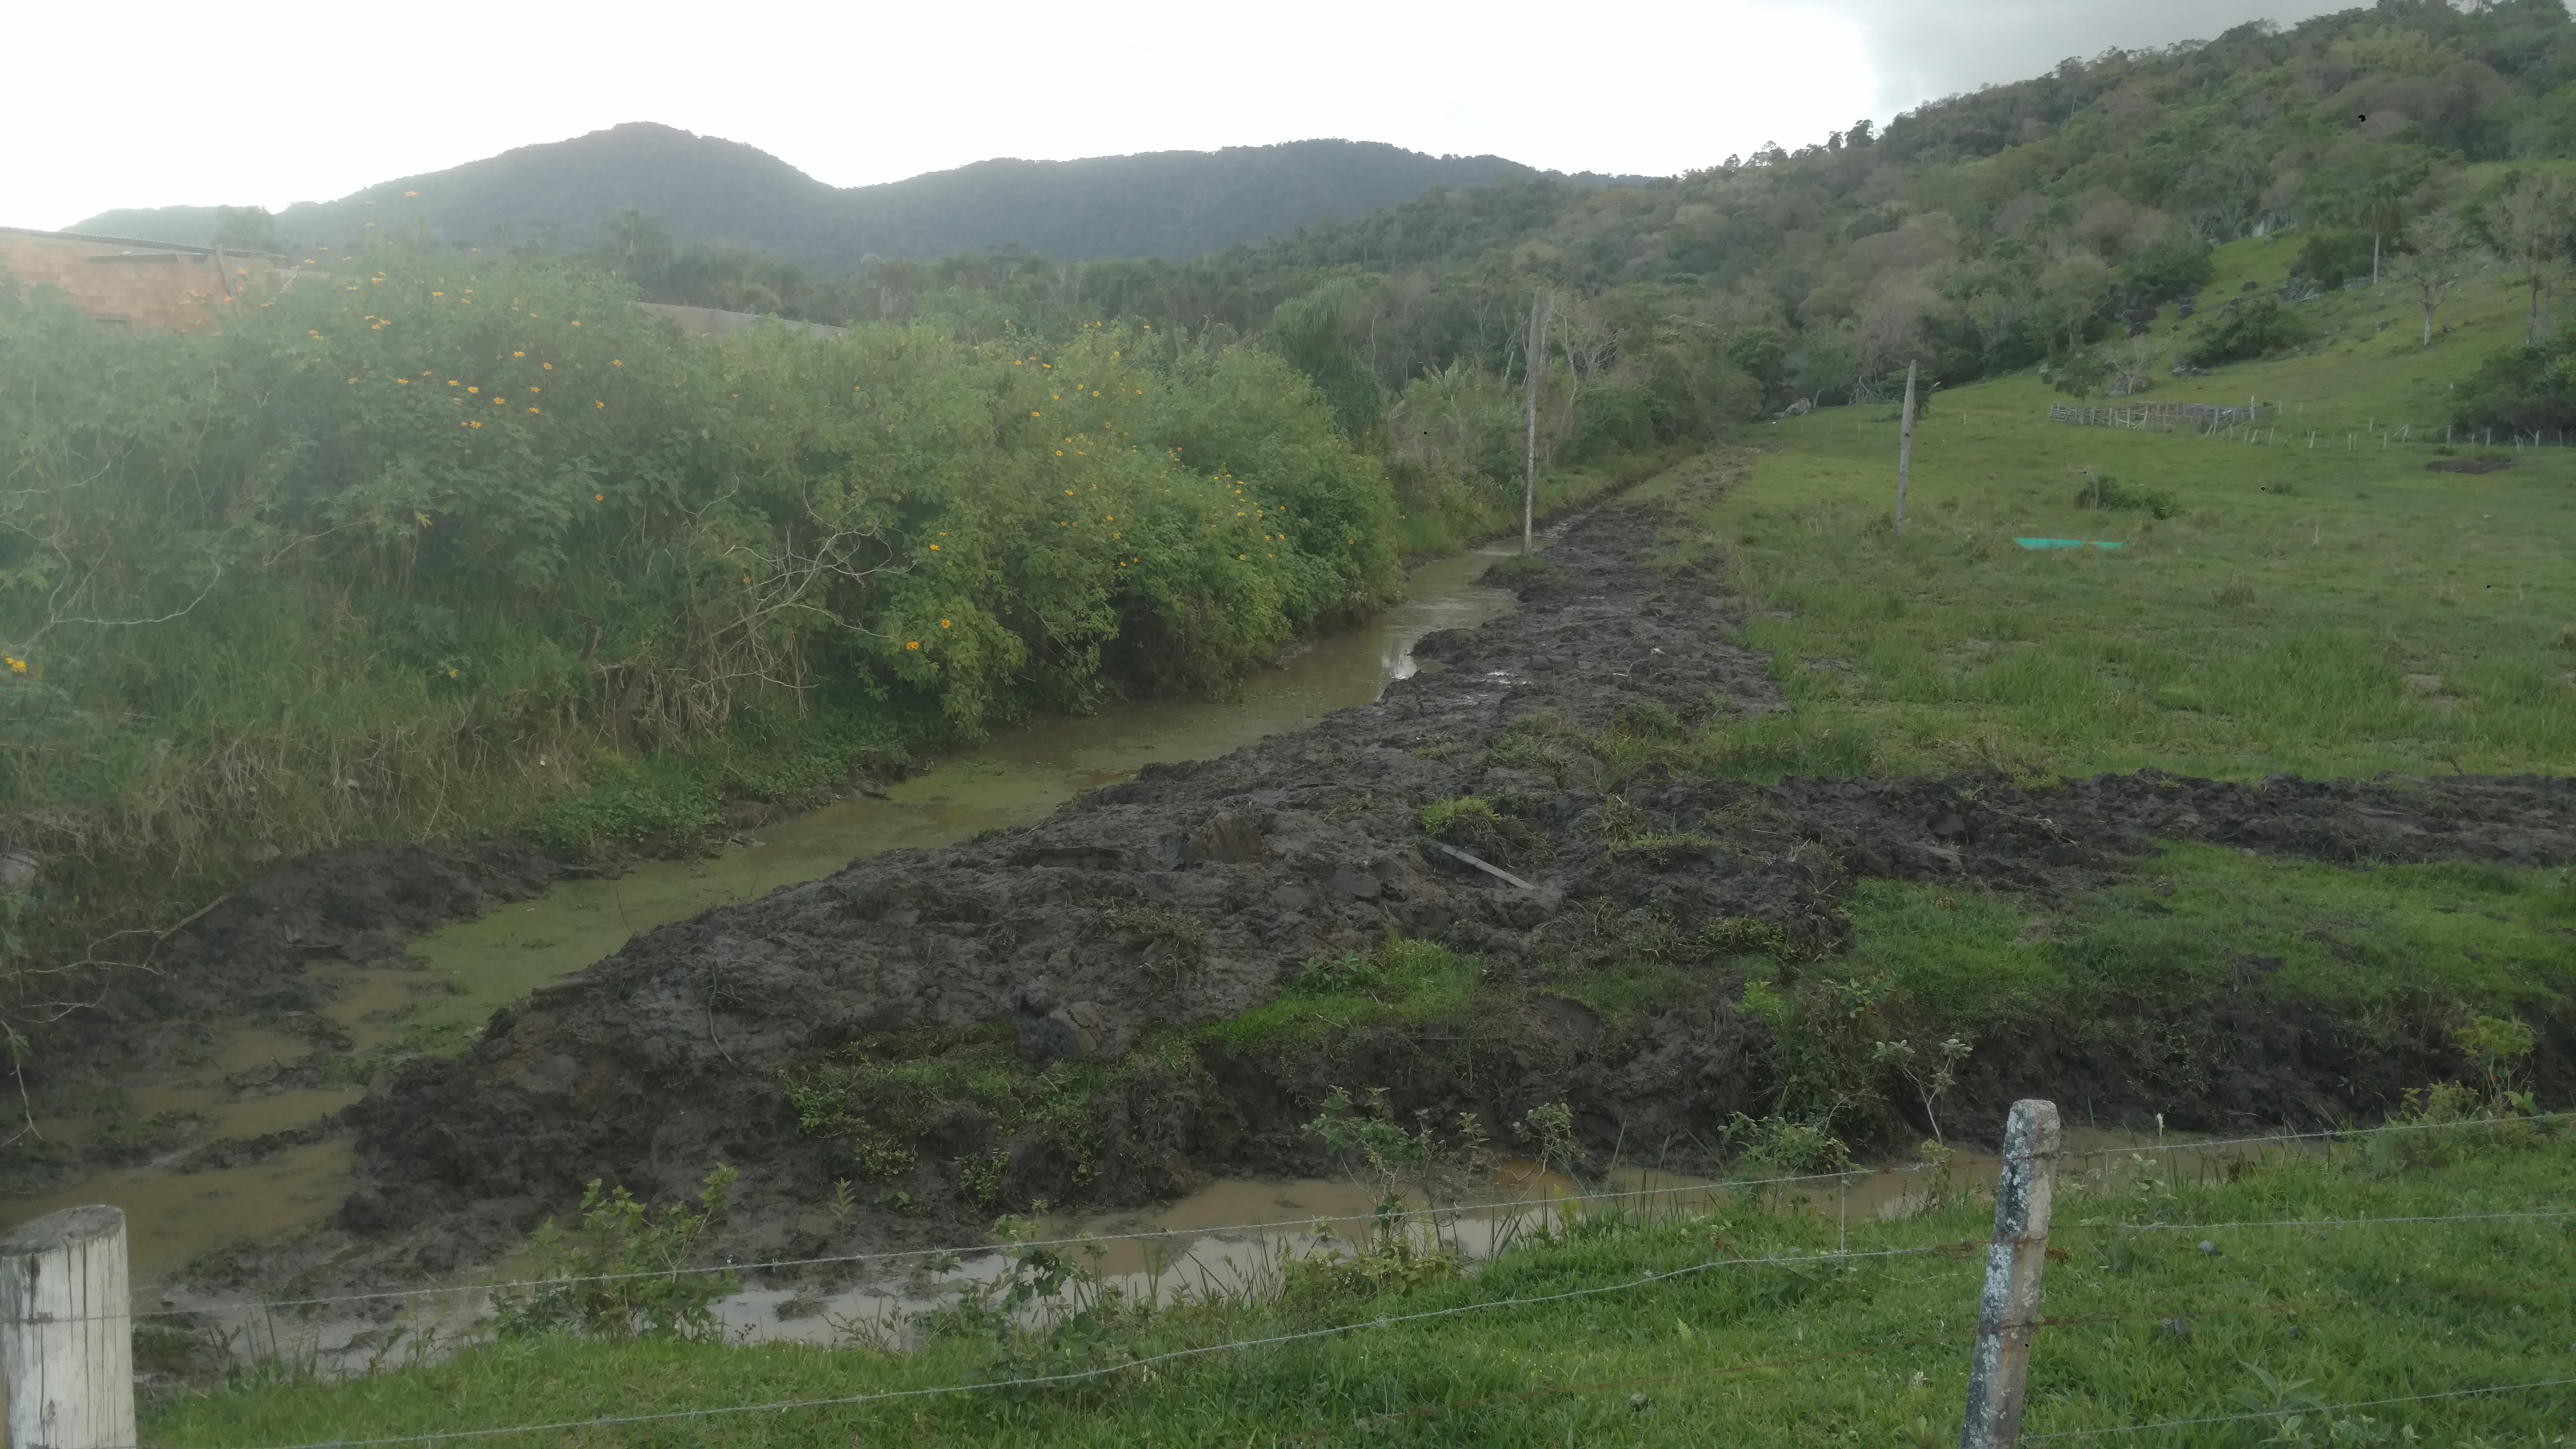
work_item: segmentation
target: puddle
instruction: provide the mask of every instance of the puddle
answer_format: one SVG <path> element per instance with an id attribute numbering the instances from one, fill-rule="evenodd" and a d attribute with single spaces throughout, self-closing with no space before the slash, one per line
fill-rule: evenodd
<path id="1" fill-rule="evenodd" d="M 352 1144 L 344 1140 L 307 1145 L 250 1166 L 185 1174 L 145 1169 L 98 1174 L 67 1192 L 10 1203 L 11 1217 L 22 1221 L 73 1206 L 98 1203 L 114 1205 L 126 1211 L 130 1265 L 139 1291 L 211 1247 L 240 1240 L 272 1236 L 322 1217 L 335 1208 L 351 1186 Z"/>
<path id="2" fill-rule="evenodd" d="M 1178 698 L 1115 703 L 1094 714 L 1001 731 L 873 797 L 845 800 L 753 832 L 756 838 L 709 859 L 647 863 L 614 880 L 565 879 L 537 899 L 432 932 L 409 943 L 424 969 L 329 969 L 338 999 L 323 1013 L 357 1051 L 461 1052 L 497 1009 L 612 953 L 638 932 L 834 873 L 856 856 L 954 842 L 985 829 L 1037 821 L 1081 791 L 1126 778 L 1148 764 L 1210 758 L 1378 698 L 1389 681 L 1413 675 L 1412 646 L 1427 632 L 1478 625 L 1511 609 L 1511 595 L 1478 582 L 1486 567 L 1517 548 L 1498 545 L 1416 569 L 1403 601 L 1360 626 L 1299 649 L 1277 666 L 1248 677 L 1235 699 Z M 324 1216 L 347 1190 L 347 1143 L 301 1149 L 259 1167 L 183 1176 L 144 1169 L 100 1175 L 60 1195 L 0 1204 L 0 1227 L 79 1203 L 107 1201 L 127 1209 L 138 1283 L 224 1241 L 273 1234 Z M 232 1102 L 223 1079 L 307 1058 L 313 1043 L 266 1029 L 240 1029 L 186 1081 L 133 1089 L 131 1112 L 198 1111 L 214 1119 L 213 1137 L 249 1137 L 310 1121 L 362 1096 L 357 1090 L 294 1089 Z M 49 1134 L 76 1141 L 97 1128 L 90 1120 L 45 1124 Z"/>

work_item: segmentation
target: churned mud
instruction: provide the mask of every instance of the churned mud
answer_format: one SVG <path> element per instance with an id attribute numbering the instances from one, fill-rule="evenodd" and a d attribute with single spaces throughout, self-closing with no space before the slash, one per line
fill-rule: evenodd
<path id="1" fill-rule="evenodd" d="M 737 1252 L 781 1257 L 954 1240 L 1001 1210 L 1168 1201 L 1225 1174 L 1314 1172 L 1319 1157 L 1299 1130 L 1331 1087 L 1386 1087 L 1403 1120 L 1476 1118 L 1500 1136 L 1540 1103 L 1569 1101 L 1584 1150 L 1683 1169 L 1705 1167 L 1731 1113 L 1763 1113 L 1780 1073 L 1766 1027 L 1736 1010 L 1746 946 L 1810 960 L 1842 944 L 1841 898 L 1858 876 L 1963 882 L 2051 897 L 2115 880 L 2164 839 L 2344 861 L 2576 859 L 2576 787 L 2555 778 L 2237 785 L 2140 774 L 2030 788 L 2000 777 L 1749 785 L 1666 771 L 1654 752 L 1708 719 L 1777 708 L 1766 660 L 1737 646 L 1723 579 L 1691 565 L 1657 566 L 1661 513 L 1635 505 L 1599 512 L 1512 580 L 1522 608 L 1473 631 L 1431 635 L 1416 650 L 1425 667 L 1376 702 L 1203 763 L 1164 766 L 1084 795 L 1044 821 L 948 847 L 876 855 L 827 878 L 653 931 L 499 1016 L 468 1057 L 411 1062 L 356 1105 L 358 1186 L 336 1218 L 341 1271 L 442 1270 L 489 1258 L 601 1178 L 653 1199 L 683 1195 L 717 1162 L 734 1165 Z M 2163 1079 L 2144 1051 L 2047 1022 L 1979 1049 L 1959 1087 L 1956 1125 L 1980 1126 L 2016 1094 L 2084 1095 L 2104 1120 L 2164 1110 L 2181 1126 L 2366 1114 L 2454 1062 L 2440 1045 L 2367 1047 L 2248 999 L 2235 1019 L 2196 1024 L 2220 1057 L 2186 1083 Z M 1211 1029 L 1280 998 L 1304 965 L 1362 954 L 1399 934 L 1482 959 L 1472 1002 L 1431 1026 L 1321 1024 L 1265 1039 Z M 1642 953 L 1681 967 L 1688 984 L 1614 1021 L 1562 993 L 1569 980 Z M 858 1080 L 881 1116 L 815 1113 L 814 1084 Z M 1021 1098 L 938 1083 L 1019 1072 Z M 1047 1062 L 1094 1069 L 1034 1077 Z"/>

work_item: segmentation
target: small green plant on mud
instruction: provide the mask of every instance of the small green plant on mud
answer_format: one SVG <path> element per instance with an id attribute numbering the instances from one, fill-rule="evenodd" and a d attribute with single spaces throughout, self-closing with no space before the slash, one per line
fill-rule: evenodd
<path id="1" fill-rule="evenodd" d="M 1428 1112 L 1417 1112 L 1410 1131 L 1398 1122 L 1385 1088 L 1369 1088 L 1355 1098 L 1347 1089 L 1335 1086 L 1303 1130 L 1357 1177 L 1374 1180 L 1380 1192 L 1368 1240 L 1349 1253 L 1319 1249 L 1292 1260 L 1283 1267 L 1283 1297 L 1311 1308 L 1409 1291 L 1457 1276 L 1461 1266 L 1456 1254 L 1439 1242 L 1436 1223 L 1416 1224 L 1406 1212 L 1402 1183 L 1409 1176 L 1428 1197 L 1439 1168 L 1451 1158 L 1434 1135 Z M 1467 1145 L 1460 1153 L 1481 1155 L 1487 1139 L 1473 1115 L 1461 1115 L 1460 1122 Z"/>
<path id="2" fill-rule="evenodd" d="M 1654 830 L 1653 821 L 1639 808 L 1621 794 L 1603 797 L 1593 832 L 1600 840 L 1614 847 L 1648 835 Z"/>
<path id="3" fill-rule="evenodd" d="M 2514 1091 L 2515 1074 L 2533 1052 L 2537 1041 L 2533 1030 L 2520 1019 L 2481 1015 L 2452 1033 L 2454 1042 L 2477 1068 L 2490 1109 L 2514 1108 L 2527 1116 L 2532 1109 L 2532 1093 Z"/>
<path id="4" fill-rule="evenodd" d="M 529 1286 L 498 1296 L 497 1327 L 506 1337 L 565 1331 L 597 1338 L 659 1337 L 712 1340 L 722 1332 L 712 1306 L 739 1286 L 732 1271 L 700 1271 L 692 1265 L 718 1247 L 735 1169 L 721 1165 L 706 1178 L 696 1201 L 649 1209 L 622 1186 L 604 1191 L 599 1179 L 587 1184 L 581 1204 L 582 1225 L 575 1241 L 550 1218 L 532 1237 Z"/>
<path id="5" fill-rule="evenodd" d="M 1583 1164 L 1574 1126 L 1574 1115 L 1568 1102 L 1560 1101 L 1532 1108 L 1517 1125 L 1519 1131 L 1535 1145 L 1540 1171 L 1556 1170 L 1579 1182 L 1582 1174 Z"/>
<path id="6" fill-rule="evenodd" d="M 1426 1113 L 1419 1114 L 1411 1132 L 1397 1122 L 1386 1087 L 1367 1088 L 1356 1100 L 1347 1089 L 1337 1086 L 1326 1095 L 1317 1116 L 1302 1126 L 1303 1134 L 1317 1141 L 1331 1157 L 1345 1161 L 1355 1173 L 1375 1179 L 1382 1190 L 1381 1217 L 1401 1212 L 1400 1182 L 1406 1175 L 1422 1176 L 1441 1156 Z"/>
<path id="7" fill-rule="evenodd" d="M 1108 1065 L 1059 1061 L 1036 1067 L 1020 1057 L 1003 1026 L 872 1035 L 819 1063 L 783 1073 L 782 1086 L 805 1135 L 845 1139 L 862 1177 L 882 1181 L 911 1170 L 923 1138 L 934 1125 L 967 1114 L 982 1118 L 1004 1140 L 1035 1135 L 1050 1139 L 1072 1160 L 1074 1185 L 1086 1185 L 1098 1169 L 1098 1132 L 1091 1102 L 1118 1074 Z M 1000 1175 L 961 1167 L 960 1184 L 970 1201 L 991 1209 Z"/>
<path id="8" fill-rule="evenodd" d="M 1304 963 L 1290 985 L 1291 992 L 1308 996 L 1357 995 L 1388 1002 L 1401 1000 L 1432 978 L 1454 970 L 1459 958 L 1435 943 L 1392 937 L 1371 953 L 1314 959 Z"/>
<path id="9" fill-rule="evenodd" d="M 969 1202 L 988 1211 L 999 1205 L 1003 1177 L 1008 1169 L 1009 1155 L 1007 1151 L 997 1149 L 976 1157 L 959 1161 L 958 1167 L 958 1184 L 960 1193 Z"/>
<path id="10" fill-rule="evenodd" d="M 1879 1085 L 1886 1069 L 1879 1047 L 1894 1037 L 1889 1021 L 1896 994 L 1893 978 L 1882 972 L 1851 979 L 1816 974 L 1787 987 L 1760 980 L 1747 983 L 1741 1009 L 1770 1025 L 1778 1084 L 1777 1111 L 1786 1117 L 1835 1132 L 1849 1130 L 1848 1124 L 1868 1122 L 1886 1109 Z"/>
<path id="11" fill-rule="evenodd" d="M 1590 759 L 1585 732 L 1552 715 L 1533 715 L 1514 720 L 1487 753 L 1488 766 L 1532 770 L 1546 774 L 1559 789 L 1566 787 L 1571 781 L 1579 759 Z"/>
<path id="12" fill-rule="evenodd" d="M 1881 1040 L 1873 1047 L 1872 1060 L 1892 1070 L 1906 1082 L 1922 1104 L 1935 1145 L 1946 1142 L 1937 1118 L 1938 1101 L 1955 1084 L 1957 1069 L 1974 1051 L 1970 1039 L 1954 1034 L 1934 1044 L 1921 1047 L 1907 1040 Z"/>
<path id="13" fill-rule="evenodd" d="M 1486 859 L 1509 864 L 1527 864 L 1545 859 L 1550 854 L 1545 836 L 1511 812 L 1506 803 L 1475 795 L 1435 802 L 1417 811 L 1417 821 L 1425 835 Z"/>
<path id="14" fill-rule="evenodd" d="M 1793 954 L 1793 947 L 1785 930 L 1773 923 L 1752 917 L 1723 917 L 1705 924 L 1689 938 L 1687 954 L 1693 959 L 1706 960 L 1748 955 L 1787 959 Z"/>
<path id="15" fill-rule="evenodd" d="M 1492 802 L 1484 797 L 1466 796 L 1439 801 L 1421 808 L 1417 813 L 1417 821 L 1424 833 L 1444 839 L 1455 833 L 1471 833 L 1480 829 L 1492 829 L 1497 820 Z"/>
<path id="16" fill-rule="evenodd" d="M 1209 933 L 1205 923 L 1183 912 L 1149 905 L 1133 904 L 1108 908 L 1099 915 L 1102 928 L 1111 934 L 1131 933 L 1142 939 L 1146 963 L 1169 969 L 1176 978 L 1198 964 Z"/>
<path id="17" fill-rule="evenodd" d="M 1851 1164 L 1847 1145 L 1821 1122 L 1793 1120 L 1776 1115 L 1754 1118 L 1739 1111 L 1733 1114 L 1721 1135 L 1721 1146 L 1737 1169 L 1758 1177 L 1781 1177 L 1842 1170 Z"/>

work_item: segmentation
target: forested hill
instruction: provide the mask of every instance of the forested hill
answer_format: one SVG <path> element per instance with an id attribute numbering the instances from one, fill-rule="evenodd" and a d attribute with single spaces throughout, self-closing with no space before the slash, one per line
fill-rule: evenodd
<path id="1" fill-rule="evenodd" d="M 1470 187 L 1539 173 L 1498 156 L 1438 157 L 1377 143 L 1321 139 L 1205 152 L 1177 151 L 1065 161 L 990 160 L 882 185 L 844 189 L 829 186 L 752 146 L 648 123 L 632 123 L 565 141 L 528 146 L 445 171 L 387 181 L 335 201 L 297 204 L 278 217 L 285 233 L 304 247 L 358 241 L 370 218 L 388 226 L 408 220 L 414 201 L 436 240 L 489 245 L 499 237 L 581 246 L 596 240 L 601 220 L 624 207 L 659 216 L 676 242 L 706 241 L 758 248 L 811 268 L 846 271 L 871 256 L 922 257 L 1011 246 L 1066 259 L 1156 256 L 1181 260 L 1333 218 L 1352 218 L 1412 199 L 1433 187 Z M 82 222 L 78 230 L 203 244 L 213 234 L 214 207 L 113 210 Z"/>
<path id="2" fill-rule="evenodd" d="M 2555 278 L 2576 256 L 2576 199 L 2558 162 L 2576 155 L 2576 27 L 2558 0 L 2503 0 L 2464 11 L 2438 0 L 2388 0 L 2287 27 L 2252 22 L 2207 41 L 2068 62 L 2046 75 L 1924 105 L 1878 131 L 1866 122 L 1799 149 L 1731 157 L 1679 178 L 1587 190 L 1542 178 L 1429 194 L 1381 212 L 1174 265 L 1109 260 L 1060 267 L 968 257 L 876 264 L 837 294 L 850 315 L 927 318 L 973 333 L 1002 318 L 1043 335 L 1119 315 L 1217 337 L 1257 337 L 1306 368 L 1355 430 L 1389 423 L 1392 445 L 1436 477 L 1480 477 L 1501 490 L 1518 474 L 1516 386 L 1535 289 L 1556 296 L 1550 360 L 1568 400 L 1555 421 L 1563 460 L 1689 439 L 1740 409 L 1883 398 L 1915 361 L 1941 386 L 2043 364 L 2074 389 L 2140 391 L 2178 365 L 2209 365 L 2315 345 L 2299 298 L 2381 268 L 2414 288 L 2462 268 L 2505 263 L 2534 282 L 2536 331 Z M 2257 236 L 2277 239 L 2271 290 L 2152 333 L 2148 319 L 2203 289 L 2213 246 Z"/>

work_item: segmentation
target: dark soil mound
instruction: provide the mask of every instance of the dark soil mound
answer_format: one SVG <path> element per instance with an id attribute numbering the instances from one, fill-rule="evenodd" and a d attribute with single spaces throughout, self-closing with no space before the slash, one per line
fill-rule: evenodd
<path id="1" fill-rule="evenodd" d="M 1586 1142 L 1700 1162 L 1733 1111 L 1761 1112 L 1775 1074 L 1764 1027 L 1736 1014 L 1728 954 L 1755 945 L 1803 960 L 1833 950 L 1846 928 L 1835 904 L 1855 874 L 1970 882 L 2050 895 L 2112 880 L 2158 837 L 2341 860 L 2576 860 L 2576 789 L 2557 779 L 2244 786 L 2142 774 L 2027 789 L 2001 777 L 1751 785 L 1664 773 L 1656 752 L 1706 716 L 1775 708 L 1764 659 L 1739 648 L 1715 577 L 1650 567 L 1660 515 L 1631 507 L 1596 515 L 1517 580 L 1524 608 L 1475 632 L 1424 640 L 1425 670 L 1378 702 L 1210 762 L 1159 768 L 1082 798 L 1043 824 L 952 847 L 875 856 L 822 881 L 657 930 L 500 1017 L 469 1058 L 415 1063 L 360 1108 L 360 1182 L 340 1222 L 433 1268 L 490 1253 L 600 1177 L 658 1197 L 682 1192 L 719 1160 L 742 1169 L 735 1220 L 750 1251 L 812 1252 L 938 1240 L 1037 1199 L 1133 1203 L 1188 1190 L 1209 1172 L 1313 1165 L 1295 1129 L 1328 1085 L 1389 1085 L 1404 1111 L 1471 1112 L 1503 1124 L 1540 1101 L 1574 1101 Z M 1462 1036 L 1366 1030 L 1299 1048 L 1196 1051 L 1121 1074 L 1091 1102 L 1083 1147 L 973 1111 L 946 1107 L 917 1123 L 922 1153 L 870 1207 L 826 1215 L 834 1179 L 857 1176 L 848 1139 L 802 1132 L 783 1082 L 855 1041 L 1012 1042 L 1022 1059 L 1112 1061 L 1156 1027 L 1220 1021 L 1273 1000 L 1304 962 L 1368 950 L 1393 932 L 1481 954 L 1499 1006 Z M 2248 1019 L 2243 1068 L 2157 1093 L 2218 1119 L 2381 1107 L 2404 1063 L 2361 1072 L 2329 1030 Z M 2091 1086 L 2108 1107 L 2137 1100 L 2152 1064 L 2045 1031 L 1980 1059 L 1965 1092 L 1970 1119 L 2033 1087 Z M 1614 1031 L 1589 1009 L 1546 992 L 1557 974 L 1634 956 L 1648 936 L 1659 958 L 1697 966 L 1703 986 Z M 1536 884 L 1524 890 L 1423 844 L 1422 808 L 1474 797 L 1435 822 L 1447 842 Z M 978 1191 L 960 1191 L 969 1162 L 989 1163 Z"/>
<path id="2" fill-rule="evenodd" d="M 329 986 L 308 969 L 320 961 L 379 967 L 404 963 L 406 938 L 540 893 L 568 867 L 529 843 L 503 840 L 452 845 L 364 844 L 283 861 L 165 933 L 129 932 L 93 946 L 104 982 L 95 1000 L 38 1033 L 29 1077 L 56 1080 L 151 1051 L 159 1039 L 206 1030 L 223 1017 L 287 1018 L 325 1005 Z"/>

